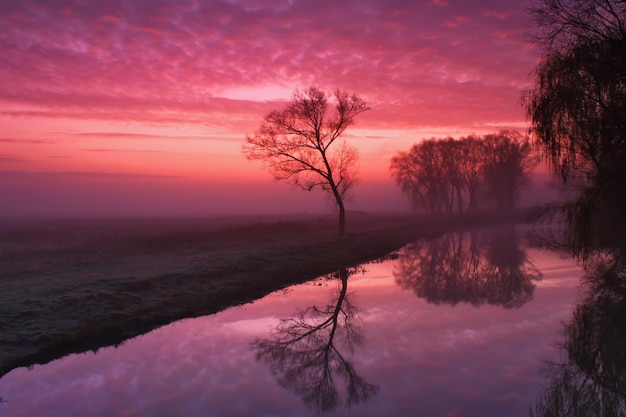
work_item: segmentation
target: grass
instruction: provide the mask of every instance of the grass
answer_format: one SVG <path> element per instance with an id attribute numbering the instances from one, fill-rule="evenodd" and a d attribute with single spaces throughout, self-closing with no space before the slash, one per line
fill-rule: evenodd
<path id="1" fill-rule="evenodd" d="M 350 213 L 347 237 L 337 238 L 334 216 L 245 218 L 109 220 L 84 219 L 21 221 L 0 221 L 0 366 L 0 376 L 17 367 L 47 362 L 70 353 L 87 351 L 121 343 L 125 340 L 176 320 L 218 312 L 230 306 L 247 303 L 286 286 L 383 256 L 415 240 L 432 236 L 461 227 L 466 219 L 435 219 L 361 213 Z M 488 216 L 471 220 L 473 224 L 491 223 L 497 219 Z"/>

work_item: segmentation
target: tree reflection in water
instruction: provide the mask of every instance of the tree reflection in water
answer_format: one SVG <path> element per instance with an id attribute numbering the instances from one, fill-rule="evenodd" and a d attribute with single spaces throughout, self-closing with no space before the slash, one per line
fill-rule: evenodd
<path id="1" fill-rule="evenodd" d="M 562 358 L 560 362 L 549 364 L 550 385 L 535 403 L 535 414 L 539 416 L 626 416 L 626 251 L 614 249 L 599 251 L 586 262 L 587 275 L 584 277 L 583 286 L 585 298 L 575 309 L 572 318 L 564 326 L 562 342 L 559 346 Z"/>
<path id="2" fill-rule="evenodd" d="M 466 302 L 478 307 L 486 303 L 507 308 L 518 308 L 532 299 L 535 286 L 533 281 L 540 279 L 541 275 L 537 268 L 530 262 L 526 253 L 520 246 L 516 229 L 511 225 L 493 231 L 485 242 L 478 242 L 478 232 L 473 231 L 449 234 L 435 240 L 414 243 L 405 248 L 394 267 L 393 273 L 396 283 L 404 289 L 412 289 L 418 297 L 435 304 L 445 303 L 455 305 L 460 302 Z"/>
<path id="3" fill-rule="evenodd" d="M 270 366 L 273 374 L 280 385 L 295 392 L 305 404 L 316 411 L 327 411 L 335 408 L 342 403 L 335 377 L 340 376 L 345 381 L 345 406 L 367 401 L 377 393 L 379 387 L 369 383 L 357 373 L 353 364 L 345 355 L 363 342 L 356 308 L 347 292 L 348 277 L 360 270 L 356 268 L 348 268 L 328 276 L 329 279 L 339 279 L 342 285 L 336 299 L 322 308 L 312 306 L 301 312 L 296 318 L 282 319 L 269 338 L 256 340 L 253 345 L 258 360 L 262 360 Z"/>
<path id="4" fill-rule="evenodd" d="M 568 322 L 564 324 L 561 341 L 558 346 L 561 356 L 560 361 L 548 364 L 549 385 L 535 402 L 534 414 L 538 416 L 592 416 L 613 417 L 626 416 L 626 225 L 623 214 L 626 206 L 623 195 L 616 199 L 614 194 L 602 195 L 601 190 L 590 189 L 574 202 L 564 206 L 561 210 L 564 214 L 561 219 L 563 227 L 560 234 L 538 231 L 534 237 L 535 245 L 566 250 L 580 261 L 585 270 L 581 285 L 583 297 Z"/>

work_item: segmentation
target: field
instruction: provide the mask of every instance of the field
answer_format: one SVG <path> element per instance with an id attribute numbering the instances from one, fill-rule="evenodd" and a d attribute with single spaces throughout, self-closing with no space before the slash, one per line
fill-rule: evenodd
<path id="1" fill-rule="evenodd" d="M 121 343 L 127 339 L 178 319 L 214 313 L 227 307 L 252 301 L 272 291 L 353 265 L 383 256 L 414 240 L 436 235 L 461 226 L 461 221 L 427 219 L 410 216 L 349 213 L 348 236 L 337 238 L 335 218 L 327 216 L 255 217 L 226 217 L 202 219 L 0 219 L 0 376 L 17 367 L 46 362 L 72 352 L 80 352 Z M 484 217 L 479 223 L 492 222 L 493 218 Z"/>

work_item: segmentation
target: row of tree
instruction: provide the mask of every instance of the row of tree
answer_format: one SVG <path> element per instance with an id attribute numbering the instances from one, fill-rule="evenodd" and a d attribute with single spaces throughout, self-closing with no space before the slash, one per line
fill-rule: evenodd
<path id="1" fill-rule="evenodd" d="M 496 134 L 489 134 L 481 137 L 473 136 L 462 137 L 458 140 L 451 138 L 426 140 L 412 146 L 408 152 L 400 152 L 392 158 L 390 168 L 393 177 L 412 205 L 413 209 L 430 213 L 476 212 L 488 205 L 498 210 L 512 211 L 518 198 L 521 187 L 529 181 L 531 171 L 537 166 L 538 160 L 531 147 L 530 143 L 517 132 L 511 131 L 502 131 Z"/>

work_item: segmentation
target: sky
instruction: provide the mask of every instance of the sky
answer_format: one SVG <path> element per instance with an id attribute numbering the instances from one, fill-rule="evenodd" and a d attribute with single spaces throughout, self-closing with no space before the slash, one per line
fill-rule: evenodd
<path id="1" fill-rule="evenodd" d="M 323 194 L 292 189 L 288 184 L 276 183 L 260 163 L 247 161 L 240 150 L 245 138 L 256 131 L 266 113 L 286 107 L 295 90 L 315 86 L 329 91 L 338 88 L 360 95 L 371 106 L 343 136 L 359 150 L 359 184 L 347 209 L 381 211 L 404 211 L 410 208 L 389 175 L 389 158 L 423 138 L 489 133 L 504 129 L 526 130 L 527 123 L 521 97 L 532 85 L 532 74 L 538 51 L 528 42 L 528 2 L 516 0 L 105 0 L 24 0 L 0 2 L 0 141 L 0 215 L 167 215 L 238 214 L 329 211 L 333 207 Z"/>

